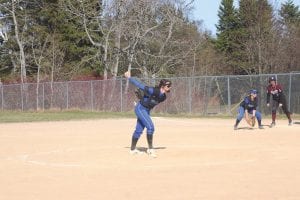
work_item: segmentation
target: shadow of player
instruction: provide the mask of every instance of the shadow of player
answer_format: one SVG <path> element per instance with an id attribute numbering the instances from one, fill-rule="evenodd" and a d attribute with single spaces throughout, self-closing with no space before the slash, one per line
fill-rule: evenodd
<path id="1" fill-rule="evenodd" d="M 146 153 L 148 148 L 146 147 L 136 147 L 136 149 L 142 152 L 145 152 Z M 152 149 L 158 150 L 162 149 L 166 149 L 166 147 L 155 147 Z M 126 147 L 124 148 L 130 149 L 130 147 Z"/>

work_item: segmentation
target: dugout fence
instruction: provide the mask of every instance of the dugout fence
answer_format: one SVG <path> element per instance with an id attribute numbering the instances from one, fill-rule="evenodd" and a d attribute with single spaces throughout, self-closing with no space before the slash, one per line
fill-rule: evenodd
<path id="1" fill-rule="evenodd" d="M 0 85 L 0 102 L 1 110 L 17 110 L 21 111 L 34 110 L 50 110 L 57 109 L 62 110 L 75 109 L 95 111 L 120 112 L 133 110 L 136 99 L 134 92 L 134 86 L 128 83 L 126 79 L 122 78 L 118 79 L 83 81 L 52 82 L 18 84 Z M 270 108 L 266 107 L 266 88 L 270 74 L 265 74 L 261 75 L 220 76 L 179 77 L 168 78 L 173 82 L 172 86 L 172 90 L 165 102 L 155 108 L 154 112 L 168 113 L 172 114 L 183 113 L 199 114 L 204 116 L 211 115 L 235 115 L 239 104 L 248 91 L 253 88 L 258 90 L 259 110 L 265 114 L 270 114 Z M 300 73 L 290 73 L 286 74 L 275 74 L 279 83 L 282 85 L 289 109 L 294 113 L 300 114 Z M 149 79 L 142 80 L 145 84 L 154 86 L 161 79 Z"/>

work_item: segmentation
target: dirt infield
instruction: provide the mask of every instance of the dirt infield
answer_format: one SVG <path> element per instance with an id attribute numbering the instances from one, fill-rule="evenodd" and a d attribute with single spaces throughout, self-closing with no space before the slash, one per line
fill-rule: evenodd
<path id="1" fill-rule="evenodd" d="M 0 199 L 7 200 L 126 200 L 142 199 L 147 200 L 201 200 L 216 199 L 233 200 L 237 199 L 250 200 L 267 200 L 272 199 L 293 200 L 300 199 L 300 125 L 287 126 L 287 120 L 279 120 L 275 128 L 266 128 L 262 130 L 249 128 L 244 121 L 240 124 L 240 130 L 233 131 L 234 119 L 188 119 L 154 118 L 156 129 L 154 140 L 158 157 L 153 159 L 145 154 L 139 155 L 132 155 L 128 154 L 131 135 L 135 125 L 135 119 L 119 119 L 61 122 L 23 123 L 0 124 Z M 146 147 L 145 133 L 137 145 L 142 149 Z"/>

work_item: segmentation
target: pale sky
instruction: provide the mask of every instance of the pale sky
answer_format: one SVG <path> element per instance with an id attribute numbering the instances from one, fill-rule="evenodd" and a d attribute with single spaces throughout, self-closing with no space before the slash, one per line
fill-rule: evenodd
<path id="1" fill-rule="evenodd" d="M 193 13 L 193 19 L 198 20 L 203 20 L 204 26 L 204 28 L 210 30 L 214 36 L 216 31 L 215 24 L 219 23 L 218 22 L 218 17 L 217 15 L 219 8 L 221 0 L 195 0 L 195 1 L 194 5 L 195 9 Z M 288 0 L 269 0 L 269 1 L 273 6 L 274 4 L 274 8 L 279 8 L 282 2 L 283 3 L 287 1 Z M 299 6 L 300 8 L 300 0 L 293 0 L 294 4 Z M 238 0 L 234 0 L 235 4 L 236 6 L 237 4 Z"/>

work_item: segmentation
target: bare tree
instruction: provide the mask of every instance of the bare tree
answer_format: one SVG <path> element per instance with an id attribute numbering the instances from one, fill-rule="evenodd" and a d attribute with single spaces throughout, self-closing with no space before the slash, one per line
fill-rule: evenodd
<path id="1" fill-rule="evenodd" d="M 1 43 L 8 41 L 7 26 L 2 23 L 1 22 L 1 21 L 0 22 L 0 37 L 2 38 L 2 42 Z M 0 20 L 1 20 L 2 16 L 1 18 L 0 16 Z"/>
<path id="2" fill-rule="evenodd" d="M 127 70 L 131 70 L 132 68 L 140 70 L 142 75 L 148 77 L 155 77 L 168 74 L 168 70 L 173 68 L 182 62 L 192 50 L 192 48 L 184 49 L 187 51 L 183 51 L 182 46 L 187 47 L 189 42 L 186 41 L 187 37 L 182 40 L 180 38 L 178 32 L 184 23 L 185 16 L 183 13 L 188 7 L 188 3 L 185 4 L 181 1 L 148 1 L 150 0 L 136 1 L 132 1 L 128 2 L 128 20 L 126 20 L 126 24 L 124 32 L 124 42 L 130 47 L 125 51 L 128 58 L 128 65 Z"/>
<path id="3" fill-rule="evenodd" d="M 15 1 L 16 0 L 11 0 L 4 3 L 0 4 L 1 8 L 7 15 L 6 17 L 10 18 L 11 23 L 13 28 L 13 33 L 14 37 L 10 37 L 10 39 L 15 39 L 15 41 L 18 47 L 18 51 L 15 51 L 11 50 L 11 58 L 16 60 L 17 62 L 16 63 L 13 59 L 12 62 L 13 64 L 20 67 L 20 78 L 22 86 L 21 92 L 22 100 L 22 110 L 25 109 L 24 106 L 27 105 L 28 93 L 28 89 L 26 84 L 27 80 L 26 62 L 25 51 L 26 40 L 25 40 L 24 36 L 27 29 L 27 17 L 26 12 L 23 11 L 24 8 L 21 6 L 26 3 L 25 0 L 21 0 Z"/>
<path id="4" fill-rule="evenodd" d="M 39 108 L 39 93 L 40 77 L 41 69 L 43 65 L 43 61 L 45 58 L 47 51 L 46 53 L 46 48 L 48 44 L 50 35 L 41 43 L 36 41 L 32 37 L 31 43 L 33 59 L 34 59 L 34 62 L 37 66 L 36 84 L 36 110 L 40 109 Z"/>
<path id="5" fill-rule="evenodd" d="M 20 64 L 20 72 L 21 84 L 26 83 L 27 76 L 26 75 L 26 61 L 24 47 L 25 44 L 23 36 L 23 31 L 26 30 L 26 22 L 27 16 L 22 16 L 22 20 L 26 21 L 24 22 L 23 23 L 23 27 L 20 27 L 18 15 L 19 11 L 23 9 L 21 4 L 24 3 L 22 0 L 17 1 L 11 0 L 5 4 L 1 4 L 2 9 L 4 9 L 9 15 L 12 19 L 12 21 L 14 29 L 14 34 L 19 50 L 19 56 L 17 57 Z"/>
<path id="6" fill-rule="evenodd" d="M 105 16 L 103 9 L 104 5 L 103 1 L 93 1 L 92 3 L 89 1 L 80 1 L 64 0 L 62 5 L 64 5 L 66 10 L 73 16 L 77 17 L 81 21 L 82 27 L 92 45 L 98 49 L 97 54 L 92 58 L 96 59 L 100 56 L 104 68 L 103 73 L 104 80 L 108 78 L 108 74 L 109 68 L 108 63 L 108 56 L 110 52 L 110 41 L 113 34 L 116 26 L 116 22 Z"/>
<path id="7" fill-rule="evenodd" d="M 82 25 L 92 45 L 99 49 L 98 53 L 101 57 L 101 62 L 103 65 L 103 75 L 106 80 L 109 72 L 114 78 L 118 74 L 120 62 L 125 63 L 127 70 L 136 69 L 140 70 L 143 75 L 155 77 L 161 74 L 166 74 L 166 70 L 171 67 L 179 64 L 192 51 L 192 47 L 188 51 L 182 52 L 180 46 L 183 44 L 189 46 L 187 42 L 178 38 L 174 38 L 174 30 L 184 22 L 184 12 L 188 11 L 192 1 L 189 2 L 176 0 L 131 0 L 123 1 L 125 0 L 102 1 L 98 2 L 99 9 L 92 9 L 93 4 L 85 1 L 76 2 L 69 0 L 65 0 L 68 11 L 82 20 Z M 171 49 L 175 47 L 176 51 Z"/>

